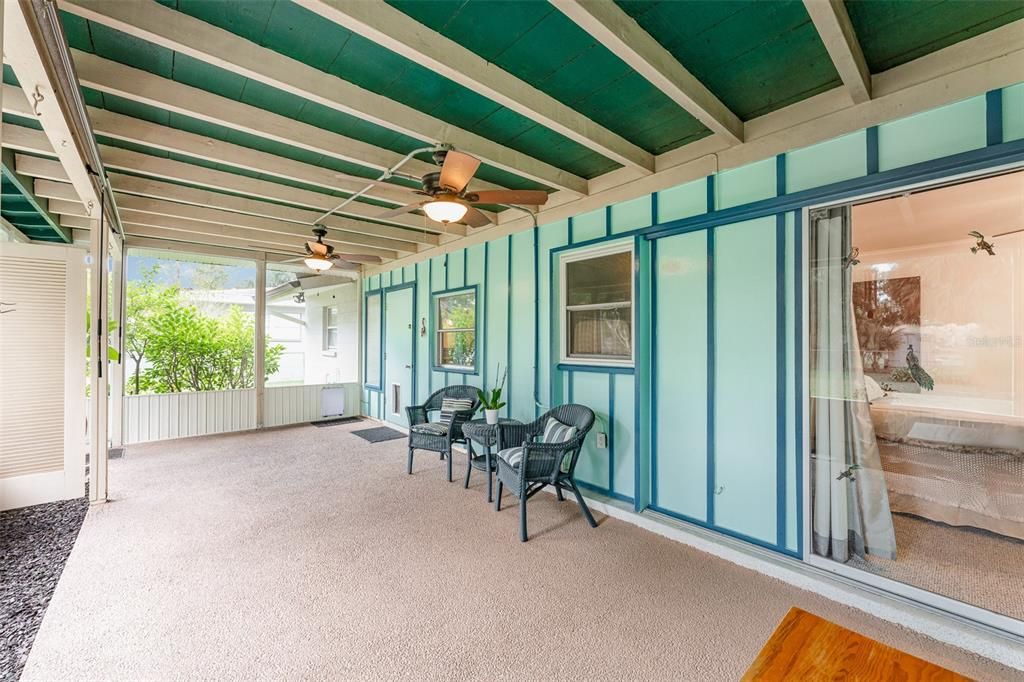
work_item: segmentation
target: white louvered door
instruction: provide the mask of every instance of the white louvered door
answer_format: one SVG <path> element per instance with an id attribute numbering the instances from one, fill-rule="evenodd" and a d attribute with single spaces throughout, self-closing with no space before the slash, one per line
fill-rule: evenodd
<path id="1" fill-rule="evenodd" d="M 86 442 L 85 413 L 85 280 L 84 251 L 75 248 L 49 245 L 1 243 L 0 248 L 0 510 L 84 495 Z"/>

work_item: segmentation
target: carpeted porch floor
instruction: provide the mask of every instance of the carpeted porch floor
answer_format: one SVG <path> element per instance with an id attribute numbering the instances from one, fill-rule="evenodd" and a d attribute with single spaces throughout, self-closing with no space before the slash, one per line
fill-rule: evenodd
<path id="1" fill-rule="evenodd" d="M 530 543 L 517 541 L 517 508 L 512 498 L 498 514 L 484 500 L 482 475 L 476 471 L 470 489 L 443 480 L 443 465 L 432 453 L 417 454 L 414 476 L 405 475 L 405 441 L 370 444 L 350 434 L 360 423 L 321 429 L 308 426 L 129 447 L 126 457 L 109 464 L 113 501 L 89 512 L 30 654 L 22 680 L 139 679 L 570 679 L 737 680 L 789 608 L 794 605 L 979 680 L 1011 679 L 1014 671 L 618 521 L 599 517 L 599 529 L 587 527 L 574 503 L 541 494 L 530 503 Z"/>

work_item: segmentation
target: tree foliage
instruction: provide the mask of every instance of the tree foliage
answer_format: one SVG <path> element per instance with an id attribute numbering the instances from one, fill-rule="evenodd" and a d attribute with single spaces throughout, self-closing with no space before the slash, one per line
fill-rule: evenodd
<path id="1" fill-rule="evenodd" d="M 127 283 L 124 353 L 130 362 L 126 392 L 131 393 L 165 393 L 250 388 L 254 386 L 255 346 L 253 315 L 236 305 L 229 306 L 225 315 L 213 316 L 191 304 L 181 287 L 157 283 L 158 267 L 144 271 L 142 278 Z M 273 345 L 266 348 L 265 371 L 268 376 L 277 371 L 283 346 Z"/>

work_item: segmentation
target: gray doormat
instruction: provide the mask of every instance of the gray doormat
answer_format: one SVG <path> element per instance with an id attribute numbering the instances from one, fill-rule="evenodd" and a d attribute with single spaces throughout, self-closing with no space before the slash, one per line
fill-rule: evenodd
<path id="1" fill-rule="evenodd" d="M 396 430 L 386 427 L 376 427 L 372 428 L 353 431 L 351 433 L 373 443 L 405 438 L 406 434 Z"/>
<path id="2" fill-rule="evenodd" d="M 345 424 L 362 421 L 361 417 L 342 417 L 333 419 L 311 422 L 313 426 L 322 428 L 341 424 Z"/>

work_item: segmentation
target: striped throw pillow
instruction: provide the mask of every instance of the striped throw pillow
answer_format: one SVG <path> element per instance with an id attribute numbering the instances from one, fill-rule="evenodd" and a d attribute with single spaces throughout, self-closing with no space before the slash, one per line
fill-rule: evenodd
<path id="1" fill-rule="evenodd" d="M 566 425 L 553 418 L 549 418 L 540 441 L 544 443 L 559 443 L 566 442 L 574 438 L 577 431 L 576 427 Z"/>
<path id="2" fill-rule="evenodd" d="M 465 399 L 443 398 L 440 413 L 440 423 L 449 425 L 452 421 L 454 412 L 459 411 L 468 410 L 472 408 L 473 402 L 471 399 Z"/>

